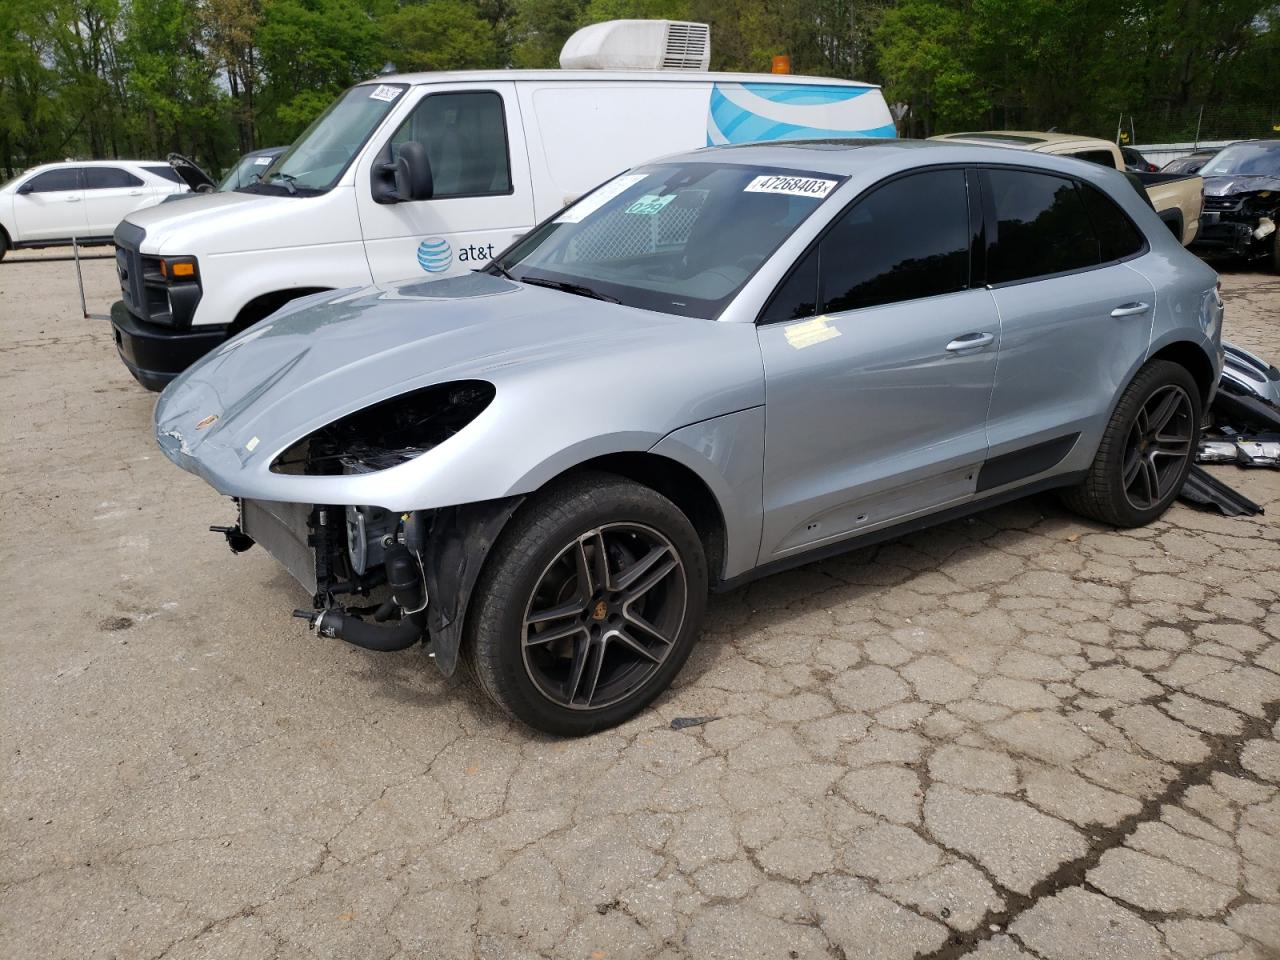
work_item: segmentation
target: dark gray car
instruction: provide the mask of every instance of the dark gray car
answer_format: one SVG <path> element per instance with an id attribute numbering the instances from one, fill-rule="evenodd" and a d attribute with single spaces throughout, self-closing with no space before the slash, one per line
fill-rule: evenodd
<path id="1" fill-rule="evenodd" d="M 1074 509 L 1108 523 L 1133 527 L 1160 516 L 1180 490 L 1222 365 L 1217 275 L 1182 247 L 1121 173 L 1079 160 L 943 142 L 847 141 L 708 149 L 624 173 L 548 221 L 478 274 L 319 295 L 296 301 L 207 356 L 169 385 L 156 408 L 156 435 L 167 457 L 239 501 L 239 525 L 226 531 L 233 549 L 261 543 L 305 585 L 315 608 L 297 612 L 321 632 L 372 649 L 401 649 L 423 641 L 446 674 L 464 657 L 488 694 L 511 714 L 546 731 L 578 735 L 623 721 L 668 686 L 698 636 L 707 592 L 1043 489 L 1060 488 Z"/>

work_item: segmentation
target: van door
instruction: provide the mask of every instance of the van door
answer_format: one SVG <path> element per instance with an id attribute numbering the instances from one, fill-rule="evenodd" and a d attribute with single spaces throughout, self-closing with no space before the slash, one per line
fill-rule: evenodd
<path id="1" fill-rule="evenodd" d="M 365 249 L 375 283 L 423 276 L 440 277 L 462 273 L 481 267 L 533 225 L 533 208 L 524 131 L 513 82 L 501 82 L 417 88 L 422 96 L 392 135 L 367 151 L 356 174 L 356 193 Z M 379 202 L 374 193 L 381 166 L 395 161 L 401 144 L 414 140 L 425 147 L 432 167 L 433 198 L 409 202 Z"/>

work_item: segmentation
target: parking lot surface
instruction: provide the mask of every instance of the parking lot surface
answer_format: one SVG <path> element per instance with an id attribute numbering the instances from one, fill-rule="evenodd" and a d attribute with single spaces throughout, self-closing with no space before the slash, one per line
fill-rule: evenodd
<path id="1" fill-rule="evenodd" d="M 7 958 L 584 958 L 950 958 L 1075 960 L 1280 957 L 1280 471 L 1213 470 L 1268 509 L 1265 517 L 1228 519 L 1178 506 L 1151 528 L 1121 532 L 1075 519 L 1046 497 L 1023 502 L 759 582 L 713 600 L 704 636 L 673 690 L 631 724 L 584 740 L 556 741 L 502 720 L 462 675 L 444 680 L 420 650 L 378 655 L 312 636 L 288 612 L 308 598 L 260 549 L 235 558 L 207 527 L 233 518 L 231 504 L 160 456 L 148 430 L 153 402 L 118 363 L 106 323 L 81 319 L 70 263 L 0 263 L 3 573 L 0 954 Z M 1260 274 L 1226 274 L 1228 338 L 1280 359 L 1280 279 Z M 91 309 L 105 311 L 116 285 L 110 259 L 85 264 Z M 673 718 L 710 718 L 710 722 L 672 729 Z"/>

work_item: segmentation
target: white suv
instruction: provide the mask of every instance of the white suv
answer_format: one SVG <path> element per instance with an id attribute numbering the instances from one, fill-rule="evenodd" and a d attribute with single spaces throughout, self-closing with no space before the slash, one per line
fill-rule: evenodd
<path id="1" fill-rule="evenodd" d="M 116 225 L 127 215 L 140 208 L 156 204 L 166 196 L 188 190 L 171 167 L 163 161 L 127 161 L 113 160 L 52 163 L 34 167 L 0 187 L 0 259 L 11 248 L 31 248 L 65 244 L 75 238 L 84 243 L 109 243 Z"/>

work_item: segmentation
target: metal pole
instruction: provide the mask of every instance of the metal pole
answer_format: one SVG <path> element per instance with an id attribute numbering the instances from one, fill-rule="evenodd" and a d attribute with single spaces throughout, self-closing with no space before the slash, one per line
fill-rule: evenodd
<path id="1" fill-rule="evenodd" d="M 1121 112 L 1118 117 L 1117 128 L 1117 132 L 1115 138 L 1115 142 L 1119 145 L 1122 130 L 1123 120 L 1123 112 Z"/>
<path id="2" fill-rule="evenodd" d="M 1198 148 L 1198 143 L 1201 130 L 1201 124 L 1203 116 L 1204 105 L 1202 104 L 1200 108 L 1197 123 L 1194 146 Z"/>
<path id="3" fill-rule="evenodd" d="M 89 314 L 87 308 L 87 304 L 84 289 L 79 253 L 78 238 L 73 236 L 72 241 L 75 268 L 83 319 L 89 319 Z"/>

